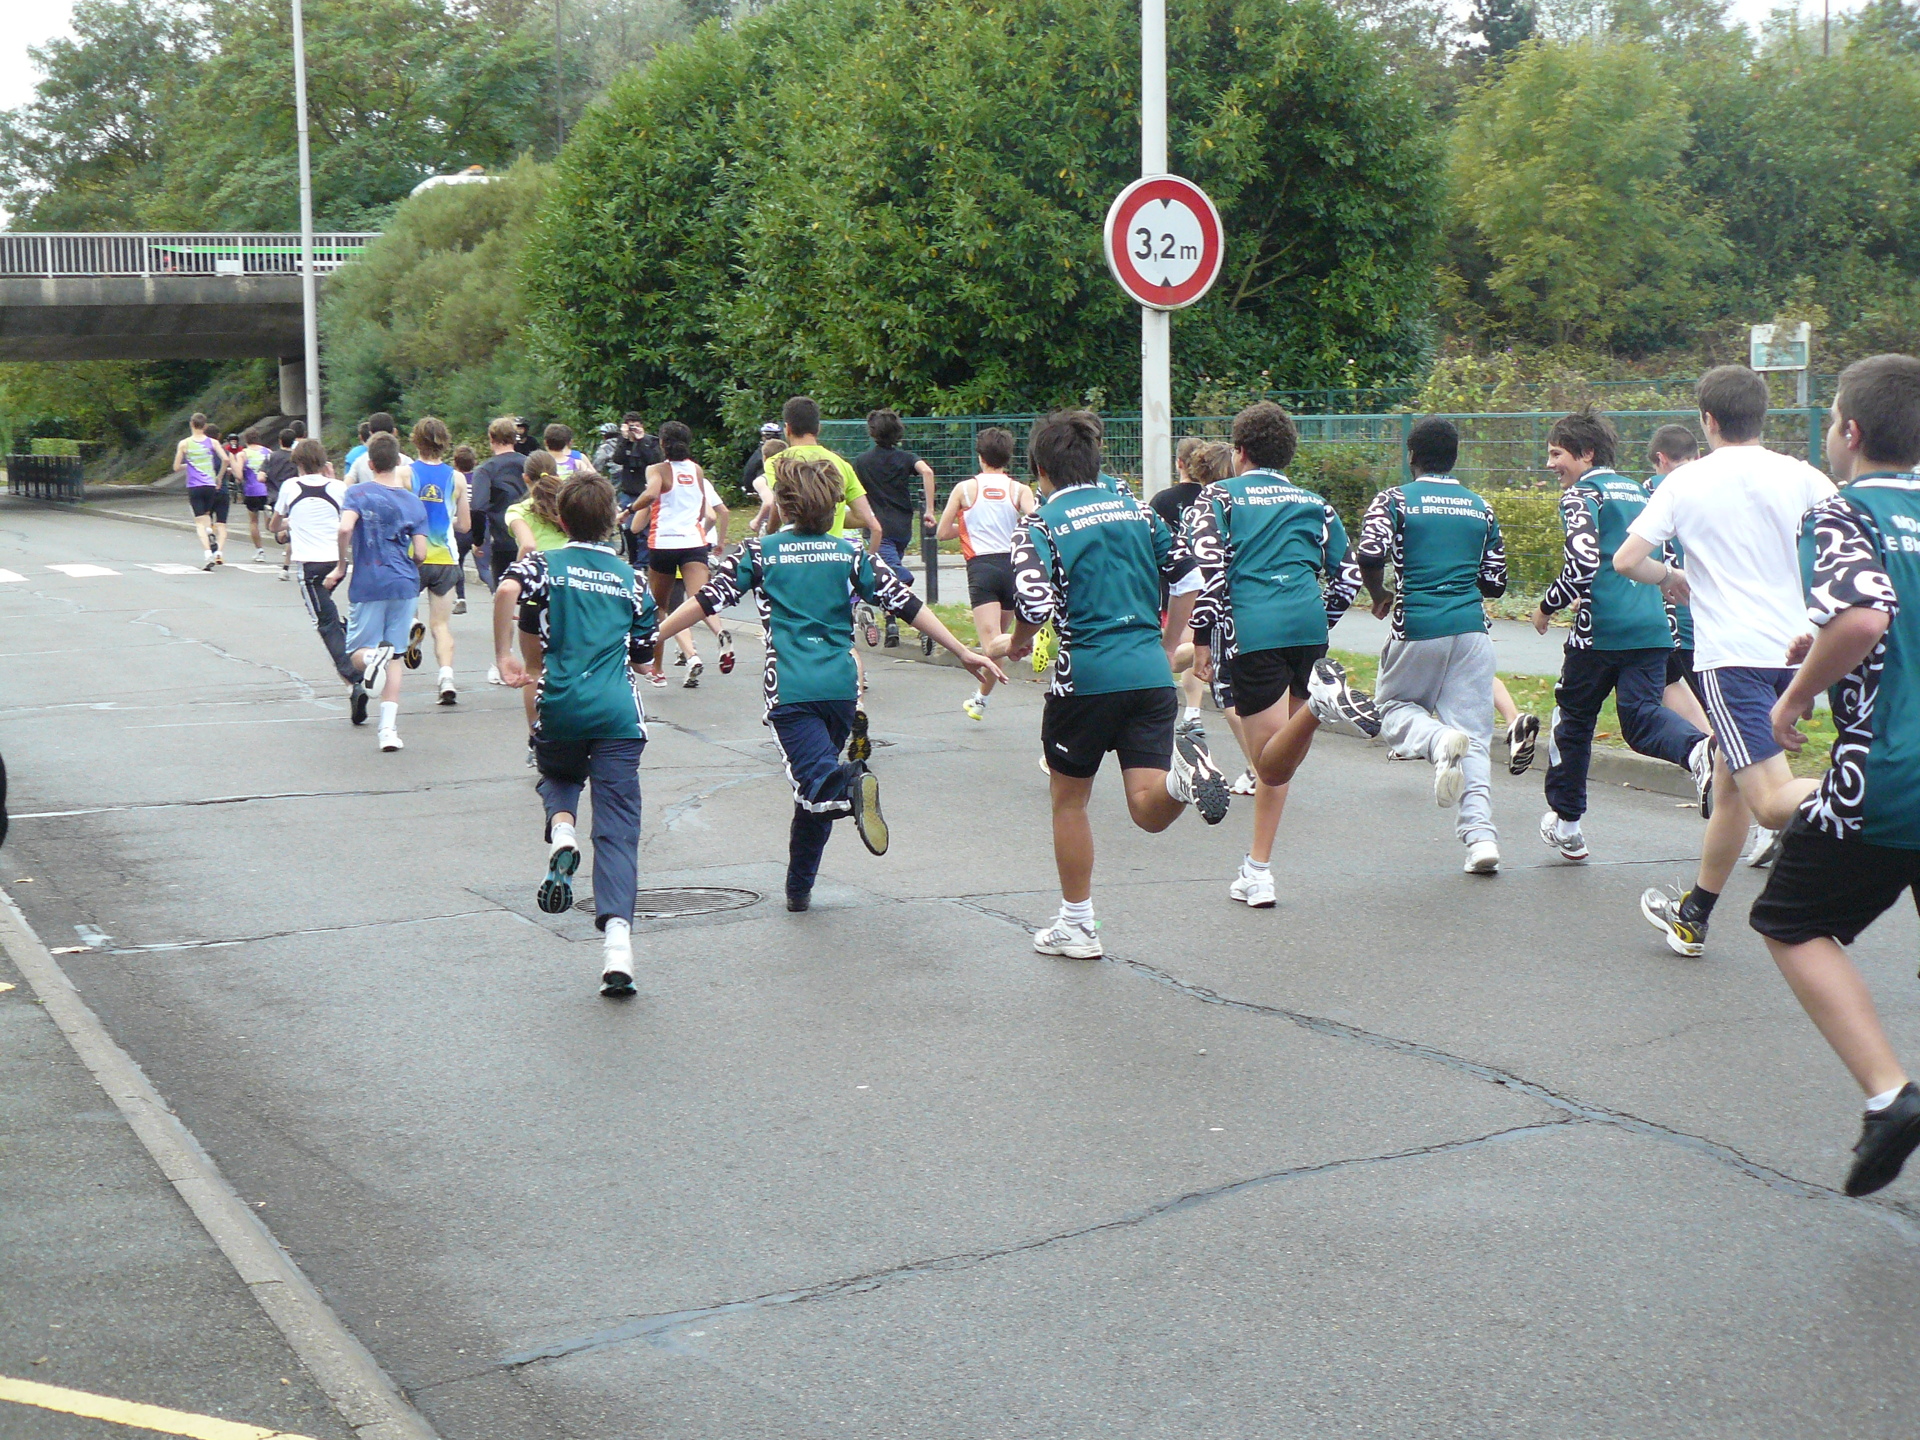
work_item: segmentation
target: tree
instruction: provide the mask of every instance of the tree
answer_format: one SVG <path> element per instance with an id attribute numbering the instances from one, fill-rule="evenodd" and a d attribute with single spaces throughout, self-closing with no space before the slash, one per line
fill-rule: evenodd
<path id="1" fill-rule="evenodd" d="M 1702 278 L 1725 254 L 1716 213 L 1690 191 L 1681 163 L 1690 136 L 1687 104 L 1650 47 L 1624 40 L 1560 45 L 1531 40 L 1466 99 L 1453 137 L 1452 170 L 1459 216 L 1490 261 L 1483 283 L 1496 323 L 1518 338 L 1554 343 L 1650 345 L 1682 338 L 1711 303 Z"/>
<path id="2" fill-rule="evenodd" d="M 652 412 L 743 430 L 801 388 L 843 413 L 883 402 L 922 412 L 1046 407 L 1100 388 L 1124 406 L 1138 393 L 1138 315 L 1106 274 L 1098 235 L 1108 201 L 1138 170 L 1138 10 L 1131 0 L 788 0 L 725 31 L 704 27 L 585 118 L 560 160 L 558 186 L 526 259 L 543 349 L 583 409 L 623 407 L 643 396 Z M 1213 296 L 1175 318 L 1175 357 L 1186 380 L 1275 368 L 1277 384 L 1392 378 L 1419 366 L 1424 341 L 1439 159 L 1419 98 L 1383 68 L 1377 46 L 1317 0 L 1190 0 L 1170 15 L 1172 163 L 1211 191 L 1230 235 L 1227 267 Z"/>
<path id="3" fill-rule="evenodd" d="M 1480 52 L 1489 60 L 1501 61 L 1536 33 L 1535 7 L 1526 0 L 1474 0 L 1467 26 L 1468 32 L 1482 37 Z"/>
<path id="4" fill-rule="evenodd" d="M 1904 54 L 1920 54 L 1920 5 L 1908 0 L 1870 0 L 1854 16 L 1848 40 L 1850 46 L 1856 44 L 1866 47 L 1881 47 Z"/>

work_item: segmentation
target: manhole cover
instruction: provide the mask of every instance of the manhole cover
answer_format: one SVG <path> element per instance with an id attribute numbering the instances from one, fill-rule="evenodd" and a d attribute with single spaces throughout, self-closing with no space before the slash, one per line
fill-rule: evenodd
<path id="1" fill-rule="evenodd" d="M 722 912 L 751 906 L 763 898 L 760 893 L 748 889 L 724 887 L 683 887 L 679 888 L 643 889 L 636 894 L 636 918 L 677 918 Z M 594 913 L 594 898 L 587 896 L 577 901 L 574 909 Z"/>

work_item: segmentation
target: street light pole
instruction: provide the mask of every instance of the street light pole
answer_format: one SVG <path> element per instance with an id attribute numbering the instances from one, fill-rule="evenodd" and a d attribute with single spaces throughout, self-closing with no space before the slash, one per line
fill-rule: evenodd
<path id="1" fill-rule="evenodd" d="M 321 437 L 322 423 L 317 312 L 309 126 L 302 0 L 292 0 L 293 51 L 294 55 L 300 201 L 302 302 L 304 341 L 304 363 L 307 404 L 307 432 L 310 437 Z"/>
<path id="2" fill-rule="evenodd" d="M 556 118 L 556 156 L 564 144 L 564 82 L 562 56 L 562 42 L 563 38 L 561 0 L 554 0 L 555 40 Z"/>
<path id="3" fill-rule="evenodd" d="M 1172 479 L 1171 389 L 1170 366 L 1170 313 L 1165 310 L 1142 306 L 1142 350 L 1141 431 L 1143 490 L 1149 497 L 1168 487 Z M 1142 0 L 1142 53 L 1141 74 L 1142 126 L 1142 176 L 1165 174 L 1168 169 L 1166 19 L 1165 0 Z"/>

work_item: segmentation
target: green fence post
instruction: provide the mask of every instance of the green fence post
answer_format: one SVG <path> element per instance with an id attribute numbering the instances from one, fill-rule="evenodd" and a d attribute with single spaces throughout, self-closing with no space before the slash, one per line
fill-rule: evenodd
<path id="1" fill-rule="evenodd" d="M 1808 437 L 1808 463 L 1817 469 L 1823 469 L 1823 425 L 1824 413 L 1817 407 L 1810 406 L 1807 411 Z"/>
<path id="2" fill-rule="evenodd" d="M 1401 465 L 1403 482 L 1410 482 L 1412 478 L 1410 455 L 1407 446 L 1411 433 L 1414 418 L 1410 411 L 1400 416 L 1400 435 Z"/>

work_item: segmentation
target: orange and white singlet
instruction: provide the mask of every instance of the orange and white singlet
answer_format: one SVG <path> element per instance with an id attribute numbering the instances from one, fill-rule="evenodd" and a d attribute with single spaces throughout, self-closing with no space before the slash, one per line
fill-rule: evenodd
<path id="1" fill-rule="evenodd" d="M 962 507 L 958 514 L 959 537 L 964 558 L 971 559 L 979 555 L 1010 553 L 1012 537 L 1022 521 L 1016 502 L 1016 483 L 1009 476 L 999 473 L 982 473 L 969 482 L 975 487 L 972 502 Z"/>
<path id="2" fill-rule="evenodd" d="M 703 481 L 697 464 L 689 460 L 666 462 L 670 465 L 672 481 L 655 500 L 648 537 L 649 548 L 664 550 L 688 549 L 707 546 L 708 538 L 701 522 L 707 507 L 708 487 Z"/>

